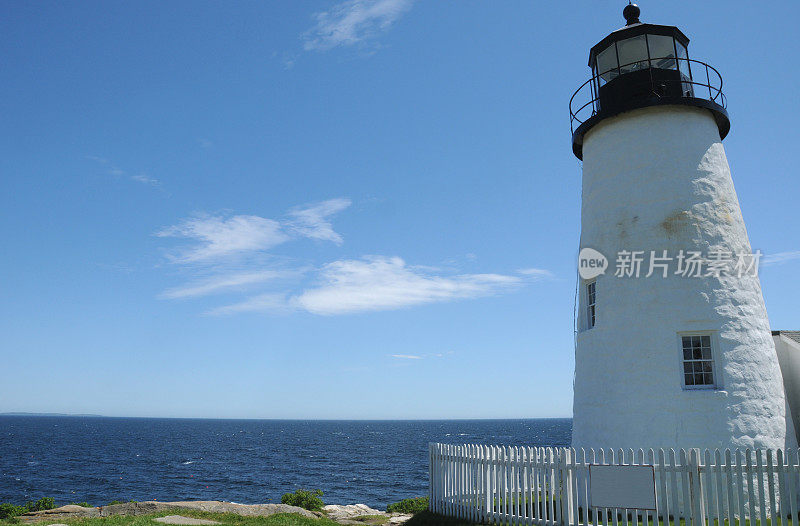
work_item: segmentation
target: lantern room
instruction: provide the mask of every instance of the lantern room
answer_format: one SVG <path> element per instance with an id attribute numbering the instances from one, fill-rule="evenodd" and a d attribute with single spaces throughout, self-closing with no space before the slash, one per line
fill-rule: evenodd
<path id="1" fill-rule="evenodd" d="M 592 77 L 577 90 L 570 101 L 570 108 L 573 137 L 573 150 L 578 158 L 582 158 L 583 135 L 600 120 L 633 109 L 655 105 L 676 104 L 700 106 L 712 110 L 722 138 L 727 135 L 730 125 L 725 106 L 721 75 L 712 67 L 702 62 L 690 59 L 688 49 L 689 39 L 678 27 L 643 23 L 639 20 L 640 10 L 636 4 L 628 4 L 622 13 L 627 22 L 624 27 L 613 32 L 590 49 L 589 60 Z"/>

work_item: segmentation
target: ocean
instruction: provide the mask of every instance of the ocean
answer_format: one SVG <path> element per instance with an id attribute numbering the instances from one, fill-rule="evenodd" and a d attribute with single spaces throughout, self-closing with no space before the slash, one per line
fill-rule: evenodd
<path id="1" fill-rule="evenodd" d="M 362 503 L 381 509 L 393 501 L 427 494 L 427 444 L 431 442 L 545 446 L 569 446 L 572 419 L 404 421 L 298 421 L 22 416 L 0 416 L 0 502 L 20 503 L 45 496 L 54 498 L 59 505 L 75 502 L 104 505 L 113 500 L 222 500 L 243 503 L 280 502 L 281 495 L 299 488 L 323 490 L 325 503 L 345 504 Z"/>

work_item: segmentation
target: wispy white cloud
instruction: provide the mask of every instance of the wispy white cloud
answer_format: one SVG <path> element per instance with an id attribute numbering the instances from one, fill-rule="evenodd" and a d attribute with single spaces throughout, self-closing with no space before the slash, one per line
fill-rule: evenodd
<path id="1" fill-rule="evenodd" d="M 215 309 L 211 314 L 284 310 L 304 311 L 319 315 L 337 315 L 373 311 L 390 310 L 424 304 L 490 296 L 510 291 L 532 280 L 527 276 L 495 274 L 445 274 L 431 267 L 409 266 L 400 257 L 368 256 L 358 260 L 341 260 L 326 264 L 318 271 L 317 284 L 294 293 L 288 291 L 283 295 L 255 296 L 238 303 Z M 532 273 L 536 281 L 542 272 Z"/>
<path id="2" fill-rule="evenodd" d="M 198 244 L 173 257 L 174 262 L 189 263 L 212 260 L 245 252 L 264 251 L 288 240 L 288 236 L 282 231 L 280 222 L 253 215 L 237 215 L 228 218 L 221 216 L 199 216 L 183 220 L 177 225 L 165 228 L 155 234 L 160 237 L 181 237 L 195 240 Z"/>
<path id="3" fill-rule="evenodd" d="M 520 277 L 497 274 L 466 274 L 451 276 L 433 275 L 408 265 L 400 257 L 372 256 L 359 260 L 344 260 L 326 264 L 321 273 L 322 285 L 307 290 L 292 298 L 292 302 L 300 308 L 316 314 L 329 315 L 402 308 L 407 306 L 492 295 L 519 285 L 522 281 Z"/>
<path id="4" fill-rule="evenodd" d="M 452 268 L 406 264 L 400 257 L 366 256 L 359 259 L 340 259 L 314 268 L 282 258 L 272 250 L 293 239 L 306 238 L 342 244 L 342 236 L 333 229 L 331 217 L 352 205 L 350 199 L 338 198 L 291 208 L 280 221 L 254 215 L 206 214 L 192 216 L 154 233 L 160 237 L 171 237 L 189 240 L 189 245 L 180 247 L 169 256 L 172 263 L 185 267 L 192 278 L 188 283 L 164 290 L 159 297 L 167 299 L 196 298 L 215 294 L 235 292 L 242 296 L 239 301 L 211 309 L 208 315 L 228 315 L 247 312 L 282 312 L 297 311 L 320 315 L 333 315 L 398 309 L 418 305 L 490 296 L 508 292 L 530 282 L 552 277 L 549 271 L 536 268 L 524 268 L 509 274 L 485 273 L 464 273 Z M 442 355 L 418 355 L 422 358 Z"/>
<path id="5" fill-rule="evenodd" d="M 374 38 L 389 29 L 411 6 L 413 0 L 348 0 L 337 4 L 327 11 L 316 12 L 313 16 L 317 24 L 303 35 L 304 48 L 309 51 L 323 51 L 342 46 L 351 46 Z"/>
<path id="6" fill-rule="evenodd" d="M 144 174 L 138 174 L 130 176 L 131 180 L 145 184 L 153 186 L 160 186 L 161 182 L 157 179 L 151 177 Z"/>
<path id="7" fill-rule="evenodd" d="M 196 241 L 196 245 L 172 257 L 173 261 L 179 263 L 191 263 L 222 259 L 231 256 L 266 251 L 289 240 L 293 237 L 301 237 L 329 241 L 338 244 L 342 244 L 342 238 L 333 228 L 330 217 L 350 206 L 351 200 L 344 198 L 336 198 L 291 209 L 288 213 L 288 217 L 281 221 L 254 215 L 199 215 L 185 219 L 176 225 L 165 228 L 155 233 L 160 237 L 174 237 L 190 239 Z"/>
<path id="8" fill-rule="evenodd" d="M 779 265 L 791 261 L 800 259 L 800 251 L 789 251 L 787 252 L 783 252 L 772 254 L 768 254 L 763 256 L 760 262 L 761 266 Z"/>
<path id="9" fill-rule="evenodd" d="M 207 312 L 206 315 L 217 316 L 221 316 L 252 312 L 264 313 L 269 312 L 277 313 L 292 310 L 284 295 L 268 293 L 252 297 L 244 301 L 230 305 L 215 308 Z"/>
<path id="10" fill-rule="evenodd" d="M 386 355 L 392 358 L 399 360 L 408 361 L 431 359 L 443 359 L 448 358 L 454 354 L 454 351 L 449 351 L 445 352 L 428 354 L 415 355 L 409 354 L 392 354 Z"/>
<path id="11" fill-rule="evenodd" d="M 310 238 L 329 241 L 339 244 L 343 243 L 341 236 L 335 232 L 328 218 L 350 206 L 352 202 L 348 199 L 338 198 L 292 209 L 289 213 L 292 219 L 288 223 L 289 228 L 299 235 Z"/>
<path id="12" fill-rule="evenodd" d="M 134 175 L 130 175 L 124 170 L 110 163 L 108 159 L 98 156 L 90 155 L 85 158 L 105 167 L 107 174 L 116 177 L 123 177 L 135 182 L 151 186 L 157 187 L 161 186 L 161 182 L 157 179 L 142 173 Z"/>
<path id="13" fill-rule="evenodd" d="M 242 289 L 254 285 L 295 276 L 302 273 L 302 269 L 285 271 L 277 270 L 267 270 L 219 275 L 203 280 L 193 282 L 180 287 L 171 288 L 163 292 L 160 297 L 168 299 L 173 299 L 199 297 L 231 290 Z"/>
<path id="14" fill-rule="evenodd" d="M 530 279 L 534 280 L 549 279 L 554 277 L 553 273 L 548 270 L 536 268 L 526 268 L 517 270 L 518 273 L 527 277 Z"/>

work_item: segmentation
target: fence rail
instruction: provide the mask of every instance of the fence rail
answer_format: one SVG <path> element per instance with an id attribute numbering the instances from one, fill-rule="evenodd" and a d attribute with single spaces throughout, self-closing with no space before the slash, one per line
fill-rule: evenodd
<path id="1" fill-rule="evenodd" d="M 429 447 L 430 510 L 441 514 L 489 524 L 523 524 L 545 526 L 669 526 L 670 520 L 677 526 L 682 522 L 687 526 L 786 526 L 797 524 L 800 483 L 800 464 L 797 450 L 663 450 L 577 450 L 570 448 L 541 448 L 490 446 L 473 444 L 455 445 L 432 443 Z M 591 507 L 589 470 L 591 465 L 653 465 L 656 503 L 656 510 Z"/>

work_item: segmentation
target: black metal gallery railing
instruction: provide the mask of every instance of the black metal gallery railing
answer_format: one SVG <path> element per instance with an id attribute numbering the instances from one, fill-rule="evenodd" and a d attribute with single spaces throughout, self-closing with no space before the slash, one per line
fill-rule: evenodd
<path id="1" fill-rule="evenodd" d="M 722 76 L 712 65 L 696 60 L 684 58 L 666 57 L 662 59 L 649 59 L 653 61 L 670 62 L 676 66 L 671 68 L 648 67 L 648 60 L 639 61 L 621 65 L 611 70 L 597 74 L 580 86 L 572 96 L 569 103 L 571 130 L 573 134 L 578 127 L 592 117 L 602 112 L 615 113 L 624 103 L 609 97 L 614 94 L 615 86 L 620 81 L 626 82 L 625 92 L 634 94 L 635 100 L 650 99 L 654 100 L 662 99 L 689 98 L 707 100 L 725 109 L 727 105 L 725 96 L 722 91 L 723 83 Z"/>

